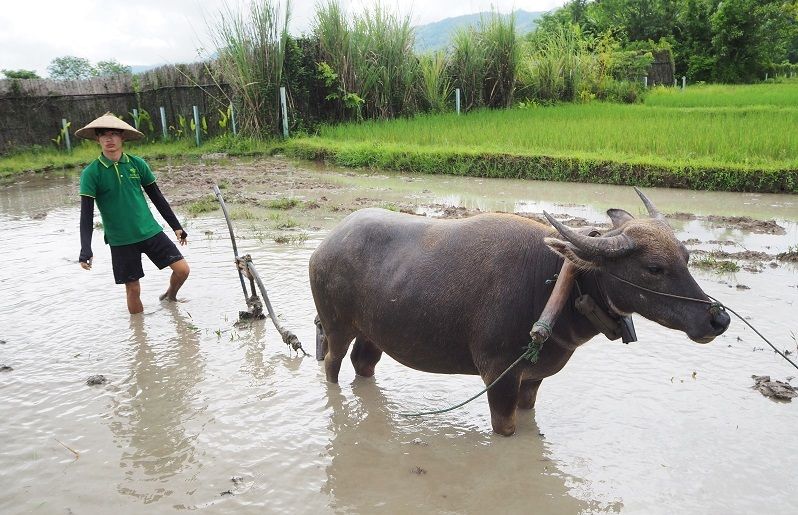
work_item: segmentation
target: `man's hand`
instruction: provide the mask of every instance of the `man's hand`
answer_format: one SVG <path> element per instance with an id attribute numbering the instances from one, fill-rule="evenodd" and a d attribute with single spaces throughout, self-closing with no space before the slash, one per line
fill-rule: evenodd
<path id="1" fill-rule="evenodd" d="M 90 258 L 86 261 L 85 262 L 83 261 L 80 262 L 81 267 L 86 270 L 90 270 L 92 266 L 92 262 L 93 258 L 94 257 Z"/>
<path id="2" fill-rule="evenodd" d="M 187 244 L 187 233 L 181 229 L 179 229 L 174 231 L 177 239 L 178 243 L 182 246 Z"/>

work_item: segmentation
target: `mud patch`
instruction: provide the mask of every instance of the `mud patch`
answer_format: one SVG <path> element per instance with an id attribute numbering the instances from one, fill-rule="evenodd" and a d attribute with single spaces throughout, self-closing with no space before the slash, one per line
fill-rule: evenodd
<path id="1" fill-rule="evenodd" d="M 753 388 L 757 390 L 765 396 L 778 400 L 790 402 L 792 398 L 798 397 L 798 393 L 793 386 L 786 382 L 775 380 L 771 380 L 770 376 L 761 376 L 751 375 L 755 382 Z"/>
<path id="2" fill-rule="evenodd" d="M 329 181 L 321 180 L 314 173 L 294 165 L 286 159 L 271 158 L 250 162 L 238 161 L 232 165 L 221 162 L 217 159 L 210 159 L 206 162 L 162 166 L 156 170 L 159 185 L 167 194 L 171 204 L 178 206 L 193 202 L 209 194 L 213 184 L 218 184 L 226 200 L 230 202 L 254 205 L 276 200 L 280 197 L 280 192 L 293 191 L 299 196 L 308 196 L 313 190 L 336 190 L 342 187 Z M 316 202 L 321 199 L 311 199 Z"/>
<path id="3" fill-rule="evenodd" d="M 791 249 L 786 252 L 780 253 L 776 255 L 776 259 L 780 261 L 791 263 L 798 263 L 798 249 L 793 250 Z"/>
<path id="4" fill-rule="evenodd" d="M 732 216 L 719 216 L 715 215 L 701 216 L 690 213 L 677 212 L 666 215 L 666 218 L 684 221 L 691 221 L 695 220 L 704 221 L 717 226 L 721 226 L 759 234 L 763 234 L 782 235 L 786 234 L 786 230 L 780 226 L 773 220 L 758 220 L 745 216 L 740 217 Z"/>

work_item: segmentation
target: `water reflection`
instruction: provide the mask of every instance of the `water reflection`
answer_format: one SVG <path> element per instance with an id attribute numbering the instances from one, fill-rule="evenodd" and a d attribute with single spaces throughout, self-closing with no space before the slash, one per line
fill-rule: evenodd
<path id="1" fill-rule="evenodd" d="M 507 438 L 471 427 L 459 426 L 433 420 L 414 421 L 397 415 L 401 409 L 389 401 L 374 380 L 357 377 L 352 384 L 352 398 L 348 398 L 337 385 L 327 385 L 327 407 L 331 414 L 329 428 L 332 438 L 327 448 L 331 460 L 327 468 L 327 479 L 322 489 L 331 499 L 331 508 L 337 513 L 487 513 L 499 510 L 505 513 L 577 513 L 589 509 L 594 511 L 601 508 L 569 496 L 569 484 L 576 480 L 563 474 L 550 459 L 547 447 L 531 415 L 524 417 L 515 436 Z"/>
<path id="2" fill-rule="evenodd" d="M 134 497 L 145 503 L 151 503 L 175 492 L 162 486 L 167 479 L 178 474 L 187 474 L 186 483 L 198 472 L 202 465 L 196 458 L 195 442 L 198 435 L 189 429 L 191 421 L 206 409 L 199 397 L 197 385 L 204 379 L 204 361 L 200 353 L 199 333 L 188 317 L 181 312 L 177 304 L 164 304 L 164 309 L 149 316 L 130 316 L 131 348 L 130 374 L 123 383 L 127 385 L 126 393 L 115 396 L 112 420 L 110 424 L 117 446 L 122 450 L 120 465 L 124 472 L 124 481 L 116 487 L 120 493 Z M 167 314 L 164 326 L 148 330 L 149 318 L 155 323 L 164 310 Z M 165 339 L 160 332 L 170 330 L 169 326 L 174 327 L 175 334 Z"/>

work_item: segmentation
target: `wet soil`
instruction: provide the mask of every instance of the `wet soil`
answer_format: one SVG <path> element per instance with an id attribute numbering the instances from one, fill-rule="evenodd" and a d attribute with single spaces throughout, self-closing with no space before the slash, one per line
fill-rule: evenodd
<path id="1" fill-rule="evenodd" d="M 687 221 L 698 220 L 707 222 L 712 225 L 725 227 L 761 234 L 783 235 L 787 233 L 784 228 L 779 225 L 773 220 L 757 220 L 749 217 L 731 216 L 719 216 L 715 215 L 701 216 L 689 213 L 679 212 L 665 215 L 670 219 Z"/>
<path id="2" fill-rule="evenodd" d="M 523 513 L 533 506 L 546 513 L 655 512 L 663 505 L 676 512 L 754 512 L 761 507 L 761 494 L 782 479 L 771 464 L 796 471 L 795 403 L 775 405 L 752 388 L 752 372 L 781 379 L 793 372 L 738 320 L 711 345 L 693 345 L 686 337 L 637 317 L 640 344 L 624 345 L 599 337 L 579 350 L 565 369 L 546 381 L 533 416 L 527 415 L 514 439 L 493 436 L 485 398 L 440 417 L 408 421 L 398 413 L 449 405 L 484 387 L 477 377 L 419 373 L 383 356 L 375 378 L 358 378 L 347 362 L 337 388 L 327 385 L 320 365 L 289 350 L 268 322 L 233 325 L 243 304 L 223 218 L 218 210 L 190 217 L 192 203 L 211 196 L 211 184 L 218 182 L 233 212 L 240 249 L 254 256 L 280 319 L 305 343 L 313 341 L 315 310 L 307 283 L 307 261 L 328 227 L 352 210 L 375 205 L 426 216 L 454 218 L 501 210 L 539 220 L 543 209 L 573 228 L 605 222 L 604 210 L 619 206 L 645 216 L 630 188 L 514 181 L 342 171 L 278 159 L 234 160 L 218 156 L 197 164 L 152 163 L 162 189 L 189 226 L 192 276 L 184 288 L 185 303 L 165 305 L 156 301 L 167 276 L 150 267 L 145 283 L 146 316 L 128 317 L 120 291 L 113 288 L 108 249 L 96 234 L 96 270 L 85 273 L 75 265 L 79 210 L 74 201 L 75 175 L 10 189 L 0 200 L 0 212 L 11 222 L 3 225 L 3 240 L 16 242 L 0 275 L 2 339 L 0 361 L 17 369 L 0 375 L 6 409 L 0 435 L 3 442 L 8 495 L 0 504 L 1 513 L 76 511 L 131 513 L 185 510 L 339 513 L 407 512 L 466 513 L 496 511 Z M 793 196 L 772 197 L 766 202 L 741 194 L 675 193 L 662 189 L 651 196 L 667 212 L 683 210 L 778 220 L 790 236 L 757 235 L 732 221 L 670 222 L 694 251 L 724 251 L 768 273 L 726 276 L 695 270 L 700 286 L 740 313 L 767 336 L 789 344 L 797 268 L 783 261 L 771 271 L 746 249 L 769 255 L 796 247 L 797 217 Z M 285 236 L 307 234 L 307 239 L 293 246 L 252 235 L 278 215 L 292 218 L 297 225 L 278 229 Z M 780 490 L 767 499 L 773 512 L 794 512 L 794 499 Z M 101 371 L 111 380 L 104 386 L 85 386 L 87 375 Z M 289 209 L 272 209 L 271 201 L 296 198 Z M 758 434 L 740 446 L 740 435 Z"/>
<path id="3" fill-rule="evenodd" d="M 279 230 L 295 231 L 305 229 L 318 229 L 318 220 L 333 218 L 367 207 L 380 207 L 417 215 L 451 219 L 465 218 L 481 213 L 482 209 L 440 204 L 430 194 L 429 203 L 420 198 L 416 202 L 402 201 L 386 203 L 377 187 L 375 195 L 357 196 L 333 195 L 350 187 L 345 182 L 337 183 L 314 172 L 312 168 L 299 166 L 287 159 L 281 158 L 254 161 L 230 160 L 221 155 L 196 163 L 167 164 L 159 167 L 159 185 L 173 206 L 186 207 L 209 196 L 213 184 L 219 185 L 225 200 L 232 207 L 254 208 L 254 212 L 245 214 L 247 218 L 262 220 L 277 216 L 274 209 L 269 209 L 269 203 L 289 196 L 301 201 L 295 206 L 281 211 L 302 218 L 298 227 L 275 227 Z M 709 225 L 757 234 L 784 235 L 786 230 L 773 220 L 759 220 L 746 216 L 697 215 L 685 212 L 675 212 L 666 216 L 673 221 L 703 221 Z M 784 253 L 777 255 L 745 250 L 738 252 L 692 249 L 695 254 L 707 254 L 716 259 L 737 260 L 745 261 L 743 267 L 751 271 L 761 271 L 767 263 L 784 262 L 798 262 L 798 252 Z M 607 230 L 611 225 L 605 223 L 597 223 L 562 212 L 555 212 L 551 214 L 565 225 L 576 228 L 592 226 Z M 702 241 L 693 237 L 684 242 L 689 248 L 705 244 L 719 246 L 731 246 L 737 243 L 729 239 Z M 542 214 L 518 211 L 517 215 L 548 224 Z M 348 171 L 340 173 L 342 177 L 354 177 L 363 175 Z M 377 172 L 370 176 L 377 182 L 387 178 Z M 576 204 L 556 203 L 557 208 L 573 208 Z M 407 176 L 406 182 L 417 180 Z"/>

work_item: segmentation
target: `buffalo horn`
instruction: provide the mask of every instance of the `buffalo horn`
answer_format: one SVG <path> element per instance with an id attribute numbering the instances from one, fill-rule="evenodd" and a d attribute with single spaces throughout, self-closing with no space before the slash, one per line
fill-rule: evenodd
<path id="1" fill-rule="evenodd" d="M 590 237 L 579 233 L 565 226 L 556 220 L 544 210 L 543 214 L 565 239 L 590 256 L 598 256 L 610 258 L 619 257 L 626 254 L 634 249 L 634 243 L 629 237 L 623 234 L 606 238 L 598 237 Z"/>
<path id="2" fill-rule="evenodd" d="M 656 219 L 665 221 L 665 217 L 659 212 L 650 200 L 641 190 L 634 186 L 634 189 L 643 202 L 649 213 L 650 217 Z"/>

